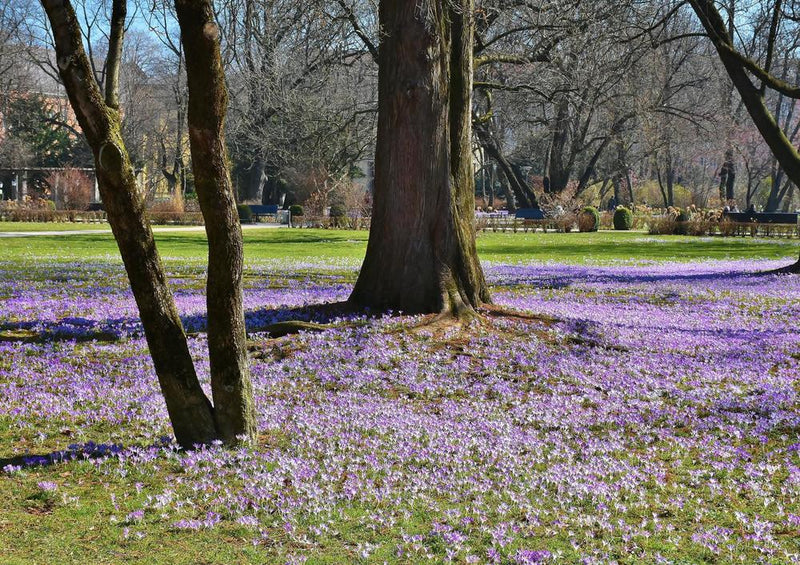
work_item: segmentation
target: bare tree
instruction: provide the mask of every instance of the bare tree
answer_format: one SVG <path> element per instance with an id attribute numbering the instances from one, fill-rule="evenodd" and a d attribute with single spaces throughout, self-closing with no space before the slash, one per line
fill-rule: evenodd
<path id="1" fill-rule="evenodd" d="M 232 444 L 239 437 L 250 438 L 254 432 L 253 408 L 245 356 L 240 346 L 244 341 L 244 325 L 241 307 L 241 232 L 230 227 L 233 204 L 230 183 L 225 184 L 226 166 L 221 130 L 225 107 L 224 84 L 221 80 L 216 27 L 209 18 L 210 7 L 206 2 L 188 7 L 185 17 L 187 29 L 198 35 L 192 47 L 195 64 L 206 71 L 206 80 L 196 74 L 194 89 L 203 88 L 195 109 L 205 101 L 214 105 L 208 114 L 192 121 L 196 158 L 207 160 L 199 170 L 204 186 L 205 209 L 209 240 L 209 342 L 212 370 L 212 390 L 224 389 L 216 405 L 212 406 L 199 384 L 184 332 L 144 210 L 144 205 L 121 134 L 120 111 L 115 107 L 116 93 L 108 90 L 103 94 L 84 47 L 80 25 L 70 0 L 41 0 L 53 32 L 59 72 L 80 125 L 93 152 L 101 196 L 128 275 L 175 434 L 179 444 L 186 448 L 220 439 Z M 115 53 L 122 48 L 127 7 L 125 0 L 114 0 L 111 19 Z M 119 65 L 120 57 L 112 58 L 114 65 Z M 112 76 L 118 70 L 108 69 Z"/>
<path id="2" fill-rule="evenodd" d="M 374 143 L 375 92 L 374 63 L 352 26 L 351 19 L 342 15 L 336 3 L 306 2 L 301 3 L 284 0 L 227 0 L 220 2 L 218 17 L 223 24 L 224 54 L 234 102 L 228 129 L 242 200 L 279 202 L 286 189 L 286 179 L 325 169 L 335 177 L 350 168 Z M 359 21 L 353 12 L 353 21 Z"/>

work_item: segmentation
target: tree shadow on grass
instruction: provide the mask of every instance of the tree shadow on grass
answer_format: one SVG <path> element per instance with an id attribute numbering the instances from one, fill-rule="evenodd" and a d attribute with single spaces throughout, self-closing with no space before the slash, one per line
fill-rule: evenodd
<path id="1" fill-rule="evenodd" d="M 491 285 L 497 287 L 529 286 L 546 289 L 564 289 L 577 284 L 597 283 L 606 284 L 633 285 L 651 283 L 683 283 L 690 284 L 737 280 L 755 280 L 782 275 L 777 271 L 749 271 L 732 269 L 723 271 L 695 272 L 681 271 L 679 266 L 674 272 L 653 272 L 643 268 L 624 270 L 620 267 L 604 267 L 570 266 L 552 266 L 518 266 L 500 267 L 491 276 Z"/>
<path id="2" fill-rule="evenodd" d="M 120 444 L 100 444 L 90 441 L 82 444 L 70 444 L 66 450 L 56 450 L 48 453 L 30 454 L 30 453 L 0 458 L 0 470 L 8 472 L 38 467 L 44 467 L 67 462 L 116 457 L 126 449 Z M 164 447 L 171 444 L 168 438 L 162 438 L 162 442 L 148 447 Z"/>
<path id="3" fill-rule="evenodd" d="M 67 317 L 56 321 L 46 320 L 35 320 L 0 323 L 0 342 L 47 343 L 67 341 L 85 342 L 89 341 L 114 342 L 133 337 L 141 337 L 143 333 L 140 319 L 133 317 L 98 320 L 76 317 Z M 291 307 L 283 306 L 245 311 L 245 325 L 248 333 L 269 333 L 275 326 L 292 322 L 323 325 L 377 315 L 377 313 L 355 307 L 347 302 L 332 302 Z M 181 316 L 185 330 L 191 335 L 204 333 L 207 328 L 207 314 L 203 313 Z M 285 335 L 287 326 L 283 325 L 280 331 Z M 301 323 L 298 331 L 304 330 Z M 304 329 L 312 329 L 310 325 Z"/>

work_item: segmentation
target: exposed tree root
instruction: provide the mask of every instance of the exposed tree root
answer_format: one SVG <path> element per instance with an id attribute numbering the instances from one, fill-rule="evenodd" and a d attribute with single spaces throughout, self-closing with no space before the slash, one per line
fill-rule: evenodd
<path id="1" fill-rule="evenodd" d="M 546 325 L 552 325 L 562 320 L 554 317 L 542 314 L 534 314 L 510 309 L 500 306 L 492 304 L 487 304 L 482 306 L 479 312 L 488 318 L 492 318 L 507 319 L 526 322 L 535 322 L 542 323 Z"/>
<path id="2" fill-rule="evenodd" d="M 312 322 L 296 321 L 284 321 L 271 324 L 263 328 L 263 331 L 267 333 L 273 338 L 278 338 L 299 333 L 302 331 L 311 332 L 320 332 L 334 327 L 330 324 L 321 324 Z"/>

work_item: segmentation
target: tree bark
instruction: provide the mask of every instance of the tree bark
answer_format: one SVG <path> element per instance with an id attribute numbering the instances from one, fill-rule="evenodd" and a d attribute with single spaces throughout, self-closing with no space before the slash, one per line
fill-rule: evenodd
<path id="1" fill-rule="evenodd" d="M 217 437 L 212 408 L 198 381 L 183 329 L 145 213 L 145 202 L 138 190 L 132 167 L 121 136 L 120 115 L 118 110 L 107 105 L 92 72 L 91 65 L 83 47 L 79 24 L 70 0 L 41 0 L 52 28 L 59 72 L 79 123 L 93 152 L 99 188 L 111 228 L 119 248 L 139 311 L 148 345 L 178 443 L 186 448 L 211 442 Z"/>
<path id="2" fill-rule="evenodd" d="M 210 0 L 176 0 L 175 4 L 185 53 L 189 91 L 188 114 L 190 144 L 196 192 L 205 223 L 209 246 L 207 290 L 208 334 L 212 391 L 217 429 L 223 442 L 234 445 L 241 439 L 250 442 L 256 435 L 256 418 L 252 387 L 247 358 L 246 339 L 242 292 L 243 242 L 228 165 L 227 153 L 224 138 L 224 125 L 227 106 L 227 93 L 219 46 L 219 35 Z"/>
<path id="3" fill-rule="evenodd" d="M 422 0 L 418 2 L 382 0 L 379 11 L 382 39 L 379 51 L 379 106 L 373 215 L 366 257 L 350 300 L 356 304 L 382 310 L 399 310 L 408 313 L 439 313 L 458 317 L 471 315 L 478 306 L 490 299 L 475 247 L 474 210 L 474 181 L 471 151 L 471 120 L 473 0 Z"/>

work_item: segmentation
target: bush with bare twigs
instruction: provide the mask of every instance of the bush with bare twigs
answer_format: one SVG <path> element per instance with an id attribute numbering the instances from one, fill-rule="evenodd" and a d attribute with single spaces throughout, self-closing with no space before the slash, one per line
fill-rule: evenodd
<path id="1" fill-rule="evenodd" d="M 61 209 L 81 211 L 86 210 L 93 200 L 94 192 L 94 183 L 90 177 L 80 170 L 73 168 L 67 168 L 57 171 L 51 171 L 44 181 L 49 186 L 50 192 Z"/>

